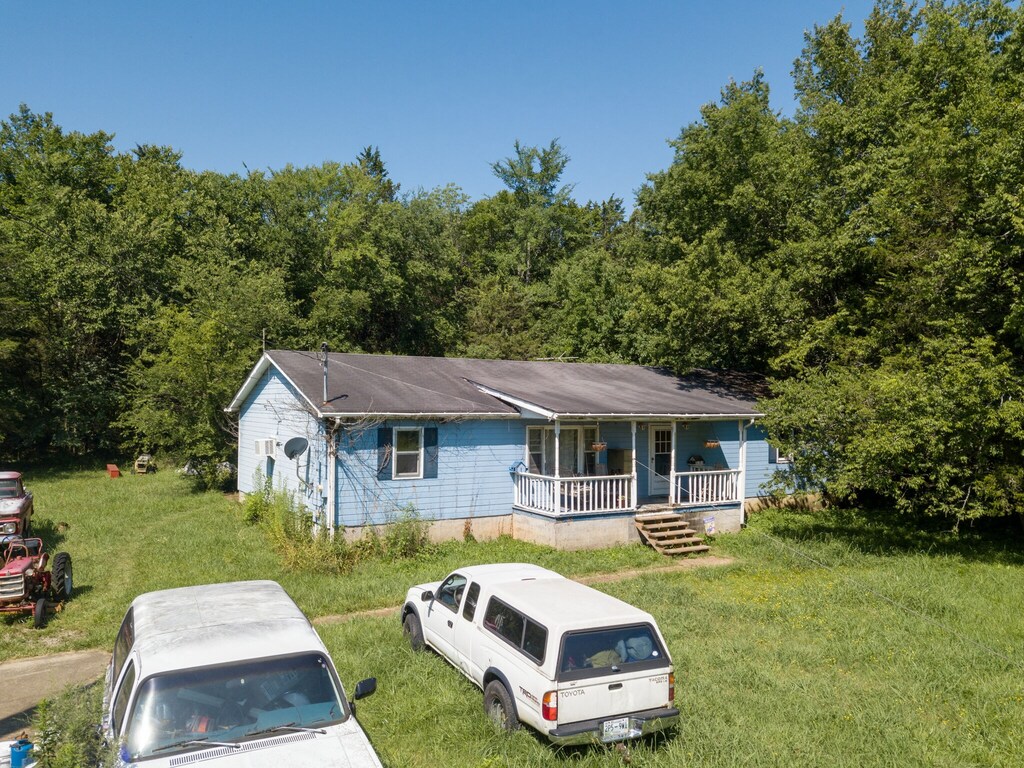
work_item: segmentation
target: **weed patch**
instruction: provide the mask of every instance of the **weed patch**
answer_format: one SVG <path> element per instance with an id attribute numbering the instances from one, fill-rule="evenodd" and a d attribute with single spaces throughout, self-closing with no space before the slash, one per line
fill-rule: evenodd
<path id="1" fill-rule="evenodd" d="M 96 726 L 100 722 L 102 703 L 102 682 L 98 681 L 82 686 L 70 686 L 57 696 L 42 701 L 37 708 L 34 718 L 34 726 L 37 734 L 32 754 L 40 768 L 77 768 L 88 765 L 116 765 L 116 747 L 104 745 L 102 738 Z"/>
<path id="2" fill-rule="evenodd" d="M 288 569 L 337 574 L 348 574 L 357 564 L 372 560 L 389 560 L 414 558 L 429 552 L 429 523 L 421 519 L 412 505 L 401 508 L 384 527 L 367 526 L 360 538 L 349 544 L 340 531 L 333 536 L 325 527 L 315 525 L 313 517 L 296 499 L 291 492 L 274 489 L 269 479 L 260 477 L 256 485 L 258 490 L 248 494 L 242 508 L 242 518 L 247 524 L 259 526 Z"/>

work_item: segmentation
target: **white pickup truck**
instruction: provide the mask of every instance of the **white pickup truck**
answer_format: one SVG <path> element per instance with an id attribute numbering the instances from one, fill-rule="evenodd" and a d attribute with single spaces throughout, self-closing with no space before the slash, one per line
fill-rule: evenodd
<path id="1" fill-rule="evenodd" d="M 674 671 L 666 645 L 653 616 L 626 603 L 546 569 L 530 564 L 496 564 L 465 567 L 452 573 L 442 581 L 414 586 L 408 592 L 402 612 L 403 629 L 413 648 L 432 647 L 484 691 L 484 711 L 508 731 L 526 722 L 556 744 L 610 743 L 635 738 L 675 726 L 680 714 L 674 703 Z"/>
<path id="2" fill-rule="evenodd" d="M 329 654 L 311 623 L 278 583 L 268 580 L 181 587 L 139 595 L 130 605 L 117 636 L 105 681 L 102 732 L 108 740 L 120 742 L 118 767 L 161 768 L 213 763 L 220 768 L 275 768 L 286 765 L 332 768 L 381 768 L 381 762 L 354 715 L 354 702 L 375 692 L 376 678 L 369 678 L 356 685 L 352 702 L 348 700 Z"/>

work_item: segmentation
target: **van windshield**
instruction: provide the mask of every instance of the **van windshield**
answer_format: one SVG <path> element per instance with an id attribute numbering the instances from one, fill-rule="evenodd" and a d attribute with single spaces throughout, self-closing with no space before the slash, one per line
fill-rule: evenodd
<path id="1" fill-rule="evenodd" d="M 567 633 L 563 641 L 559 665 L 560 679 L 576 679 L 619 670 L 636 669 L 668 665 L 669 660 L 655 633 L 649 625 L 642 624 Z"/>
<path id="2" fill-rule="evenodd" d="M 200 748 L 204 742 L 220 745 L 273 735 L 298 728 L 320 728 L 343 721 L 347 715 L 326 657 L 320 654 L 311 653 L 294 656 L 252 660 L 219 666 L 176 671 L 150 677 L 140 685 L 125 736 L 125 750 L 133 760 Z"/>

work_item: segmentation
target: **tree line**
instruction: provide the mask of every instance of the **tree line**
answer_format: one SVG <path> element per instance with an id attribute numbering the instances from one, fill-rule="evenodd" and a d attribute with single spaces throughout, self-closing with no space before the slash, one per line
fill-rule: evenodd
<path id="1" fill-rule="evenodd" d="M 368 147 L 350 162 L 239 175 L 189 171 L 173 149 L 148 145 L 117 153 L 110 134 L 68 131 L 24 105 L 0 127 L 0 457 L 9 462 L 53 455 L 145 450 L 209 462 L 231 457 L 234 445 L 224 408 L 263 347 L 406 354 L 640 363 L 683 371 L 700 366 L 762 373 L 770 378 L 774 395 L 762 403 L 773 442 L 793 459 L 787 482 L 904 512 L 957 519 L 1020 513 L 1024 499 L 1024 415 L 1021 380 L 1024 345 L 1024 29 L 1021 8 L 996 0 L 911 3 L 880 0 L 857 39 L 841 16 L 808 32 L 793 74 L 799 104 L 792 118 L 773 110 L 763 75 L 728 84 L 674 140 L 671 166 L 646 177 L 629 216 L 621 198 L 579 203 L 562 180 L 570 156 L 557 140 L 540 147 L 520 145 L 492 165 L 498 191 L 472 202 L 455 186 L 403 193 L 377 148 Z"/>

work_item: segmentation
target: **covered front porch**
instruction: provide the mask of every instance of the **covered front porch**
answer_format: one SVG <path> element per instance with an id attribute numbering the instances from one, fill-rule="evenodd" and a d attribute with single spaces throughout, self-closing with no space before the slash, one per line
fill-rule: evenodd
<path id="1" fill-rule="evenodd" d="M 668 504 L 679 510 L 741 505 L 744 498 L 744 473 L 746 448 L 745 421 L 684 420 L 680 419 L 662 422 L 604 421 L 594 424 L 567 423 L 527 427 L 526 457 L 512 468 L 515 509 L 561 519 L 582 516 L 635 512 L 645 504 Z"/>

